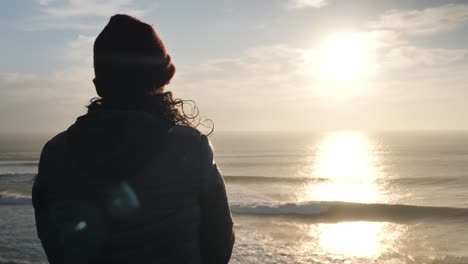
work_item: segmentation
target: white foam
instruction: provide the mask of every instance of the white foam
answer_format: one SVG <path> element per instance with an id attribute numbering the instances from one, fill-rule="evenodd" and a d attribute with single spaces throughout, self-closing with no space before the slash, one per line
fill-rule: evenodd
<path id="1" fill-rule="evenodd" d="M 5 192 L 0 192 L 0 204 L 22 204 L 31 203 L 31 196 L 26 195 L 12 192 L 4 191 Z"/>
<path id="2" fill-rule="evenodd" d="M 258 204 L 254 205 L 236 204 L 231 204 L 231 211 L 235 213 L 244 214 L 276 215 L 319 215 L 323 213 L 328 211 L 328 206 L 324 204 L 317 202 L 310 202 L 308 203 L 300 203 L 272 204 Z"/>
<path id="3" fill-rule="evenodd" d="M 30 264 L 33 263 L 26 260 L 12 259 L 6 259 L 2 257 L 0 257 L 0 264 Z M 39 262 L 42 263 L 44 262 Z"/>

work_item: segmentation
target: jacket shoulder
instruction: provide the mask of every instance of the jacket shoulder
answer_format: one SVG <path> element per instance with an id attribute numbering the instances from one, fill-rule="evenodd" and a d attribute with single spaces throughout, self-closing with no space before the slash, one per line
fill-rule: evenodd
<path id="1" fill-rule="evenodd" d="M 67 147 L 66 131 L 65 131 L 58 134 L 51 139 L 47 142 L 45 144 L 42 150 L 39 165 L 39 171 L 49 170 L 49 169 L 62 166 L 65 162 L 67 156 L 66 145 Z"/>
<path id="2" fill-rule="evenodd" d="M 44 195 L 39 195 L 41 189 L 43 189 L 50 184 L 51 178 L 55 177 L 51 175 L 56 175 L 57 169 L 61 166 L 63 166 L 65 153 L 64 150 L 65 148 L 66 136 L 65 132 L 61 132 L 45 143 L 45 145 L 43 146 L 38 167 L 38 173 L 34 180 L 32 192 L 32 201 L 35 209 L 37 209 L 41 204 L 45 204 L 40 197 Z"/>
<path id="3" fill-rule="evenodd" d="M 203 137 L 207 137 L 195 128 L 178 125 L 177 125 L 170 129 L 169 134 L 171 136 L 177 138 L 177 140 L 190 141 L 196 143 L 198 143 L 202 141 Z"/>
<path id="4" fill-rule="evenodd" d="M 51 139 L 45 143 L 44 147 L 43 147 L 41 156 L 50 155 L 53 153 L 56 153 L 61 155 L 64 153 L 62 153 L 65 147 L 66 143 L 66 131 L 63 131 L 55 136 Z"/>
<path id="5" fill-rule="evenodd" d="M 188 152 L 195 153 L 199 158 L 204 159 L 213 159 L 213 148 L 210 141 L 207 136 L 198 130 L 194 128 L 177 125 L 172 128 L 169 133 L 169 143 L 173 148 L 179 151 L 183 149 Z"/>
<path id="6" fill-rule="evenodd" d="M 51 138 L 45 145 L 45 146 L 52 147 L 57 147 L 65 144 L 66 140 L 66 131 L 64 131 L 60 133 Z"/>

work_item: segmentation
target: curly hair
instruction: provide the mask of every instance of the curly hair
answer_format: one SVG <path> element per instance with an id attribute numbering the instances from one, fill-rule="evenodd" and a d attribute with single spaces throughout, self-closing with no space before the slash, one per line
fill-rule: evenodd
<path id="1" fill-rule="evenodd" d="M 214 131 L 214 124 L 211 119 L 202 119 L 200 116 L 199 110 L 194 100 L 183 100 L 178 98 L 174 98 L 171 90 L 163 93 L 149 95 L 144 97 L 139 104 L 131 108 L 145 111 L 160 117 L 171 125 L 177 125 L 189 127 L 197 129 L 201 127 L 209 129 L 208 136 L 212 135 Z M 89 111 L 105 108 L 112 108 L 105 104 L 102 98 L 97 97 L 90 99 L 90 103 L 87 107 Z M 189 109 L 186 109 L 188 105 Z"/>

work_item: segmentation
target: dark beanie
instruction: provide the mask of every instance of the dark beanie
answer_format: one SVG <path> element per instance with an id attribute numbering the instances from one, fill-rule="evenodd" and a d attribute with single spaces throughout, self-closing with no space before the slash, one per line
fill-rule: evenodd
<path id="1" fill-rule="evenodd" d="M 161 39 L 152 26 L 137 19 L 131 16 L 118 14 L 111 17 L 110 21 L 96 39 L 94 45 L 94 67 L 97 85 L 101 86 L 98 90 L 99 95 L 105 100 L 115 98 L 122 100 L 129 97 L 141 97 L 149 93 L 151 89 L 163 86 L 171 80 L 175 73 L 175 67 L 171 60 Z"/>

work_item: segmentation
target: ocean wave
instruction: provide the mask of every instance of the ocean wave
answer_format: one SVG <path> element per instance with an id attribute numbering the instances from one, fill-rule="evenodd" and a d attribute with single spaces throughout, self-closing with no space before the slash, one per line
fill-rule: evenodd
<path id="1" fill-rule="evenodd" d="M 30 205 L 31 203 L 31 196 L 13 192 L 3 191 L 5 192 L 0 192 L 0 205 Z"/>
<path id="2" fill-rule="evenodd" d="M 433 176 L 431 176 L 426 177 L 415 177 L 387 179 L 385 178 L 381 178 L 377 179 L 378 183 L 385 183 L 405 185 L 417 185 L 419 186 L 424 185 L 431 186 L 429 185 L 450 184 L 454 184 L 468 181 L 468 177 L 451 177 Z"/>
<path id="3" fill-rule="evenodd" d="M 298 177 L 286 177 L 264 176 L 235 176 L 227 175 L 229 176 L 224 176 L 224 178 L 226 182 L 238 183 L 276 183 L 280 182 L 303 183 L 322 182 L 329 181 L 329 179 L 325 178 Z"/>
<path id="4" fill-rule="evenodd" d="M 249 184 L 260 183 L 264 184 L 273 183 L 291 183 L 304 184 L 328 182 L 332 182 L 335 180 L 330 178 L 316 177 L 293 177 L 271 176 L 243 176 L 227 175 L 223 177 L 227 183 L 236 183 Z M 449 177 L 431 176 L 426 177 L 398 178 L 377 178 L 373 180 L 377 183 L 383 185 L 387 184 L 394 185 L 419 185 L 417 186 L 425 185 L 429 186 L 431 185 L 446 184 L 459 183 L 464 181 L 468 181 L 468 177 Z M 345 179 L 339 179 L 339 181 L 351 182 L 356 181 L 360 181 L 363 179 L 355 179 L 351 178 L 349 179 L 343 178 Z"/>
<path id="5" fill-rule="evenodd" d="M 25 167 L 34 167 L 38 166 L 39 162 L 37 161 L 0 161 L 0 167 L 20 167 L 18 166 Z"/>
<path id="6" fill-rule="evenodd" d="M 0 257 L 0 264 L 31 264 L 32 262 L 26 260 L 14 259 L 6 259 L 2 257 Z M 44 262 L 39 262 L 40 263 L 46 263 Z M 37 262 L 35 262 L 35 263 L 39 263 Z"/>
<path id="7" fill-rule="evenodd" d="M 468 219 L 468 208 L 425 206 L 398 204 L 376 204 L 330 201 L 310 201 L 312 202 L 292 203 L 277 203 L 251 204 L 238 204 L 232 203 L 230 206 L 233 213 L 238 214 L 266 216 L 298 217 L 328 222 L 349 221 L 380 221 L 397 222 L 424 219 Z M 0 193 L 0 205 L 31 205 L 31 196 L 15 192 L 8 191 L 4 191 Z"/>
<path id="8" fill-rule="evenodd" d="M 3 173 L 5 174 L 0 174 L 0 178 L 19 177 L 29 177 L 33 178 L 37 173 Z"/>
<path id="9" fill-rule="evenodd" d="M 233 213 L 254 215 L 279 216 L 304 217 L 327 221 L 386 221 L 395 222 L 415 220 L 426 218 L 439 219 L 451 219 L 468 218 L 468 208 L 439 207 L 396 204 L 372 204 L 341 202 L 318 201 L 314 202 L 298 203 L 251 205 L 234 204 L 230 206 Z"/>

